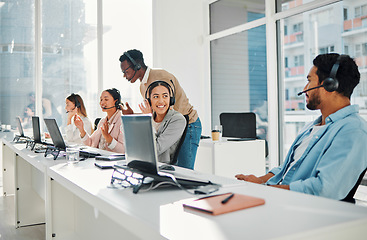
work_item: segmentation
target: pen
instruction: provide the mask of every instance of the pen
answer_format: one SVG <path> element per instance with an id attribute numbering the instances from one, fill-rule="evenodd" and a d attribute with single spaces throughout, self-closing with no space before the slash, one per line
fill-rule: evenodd
<path id="1" fill-rule="evenodd" d="M 222 204 L 224 204 L 228 202 L 234 195 L 234 193 L 232 193 L 232 194 L 228 196 L 228 197 L 221 201 Z"/>

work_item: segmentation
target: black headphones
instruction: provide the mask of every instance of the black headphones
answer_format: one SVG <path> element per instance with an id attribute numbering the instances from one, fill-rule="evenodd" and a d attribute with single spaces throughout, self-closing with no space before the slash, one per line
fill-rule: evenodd
<path id="1" fill-rule="evenodd" d="M 338 89 L 339 83 L 336 77 L 336 75 L 340 65 L 340 60 L 342 59 L 343 55 L 339 55 L 331 70 L 329 77 L 325 78 L 322 85 L 326 91 L 331 92 L 335 91 Z"/>
<path id="2" fill-rule="evenodd" d="M 175 103 L 175 96 L 173 88 L 167 82 L 163 81 L 154 81 L 156 82 L 152 82 L 148 87 L 145 93 L 145 100 L 146 98 L 151 106 L 151 103 L 150 96 L 148 96 L 149 91 L 159 85 L 163 85 L 164 86 L 168 89 L 170 93 L 170 97 L 169 106 L 173 106 Z M 171 81 L 173 85 L 173 81 L 171 79 Z"/>
<path id="3" fill-rule="evenodd" d="M 116 109 L 121 109 L 120 103 L 123 107 L 123 104 L 121 102 L 121 95 L 119 90 L 115 88 L 110 89 L 104 90 L 110 93 L 114 100 L 116 100 L 115 105 L 113 107 L 105 108 L 103 109 L 110 109 L 116 107 Z"/>
<path id="4" fill-rule="evenodd" d="M 73 97 L 75 106 L 76 108 L 80 108 L 81 106 L 81 105 L 77 98 L 76 94 L 73 93 L 69 96 Z"/>
<path id="5" fill-rule="evenodd" d="M 140 70 L 141 69 L 141 65 L 134 60 L 130 55 L 128 52 L 124 52 L 124 55 L 130 60 L 133 65 L 133 70 L 136 71 Z"/>

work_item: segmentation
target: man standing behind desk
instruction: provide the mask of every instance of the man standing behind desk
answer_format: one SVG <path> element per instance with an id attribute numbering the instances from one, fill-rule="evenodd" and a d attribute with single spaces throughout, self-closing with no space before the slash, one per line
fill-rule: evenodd
<path id="1" fill-rule="evenodd" d="M 144 94 L 145 94 L 147 88 L 152 82 L 160 80 L 160 81 L 164 81 L 170 84 L 175 93 L 175 104 L 173 105 L 173 109 L 179 112 L 183 115 L 189 115 L 189 123 L 185 139 L 182 145 L 179 153 L 177 166 L 193 169 L 202 129 L 201 123 L 197 112 L 189 102 L 189 100 L 186 95 L 175 76 L 167 71 L 160 69 L 152 69 L 146 66 L 144 62 L 143 55 L 139 50 L 133 49 L 135 50 L 130 50 L 121 55 L 119 59 L 122 72 L 127 80 L 132 83 L 139 79 L 141 81 L 140 88 L 141 95 L 145 98 Z M 124 114 L 132 114 L 133 112 L 128 103 L 126 103 L 126 110 L 122 110 Z"/>
<path id="2" fill-rule="evenodd" d="M 272 186 L 299 192 L 340 200 L 354 202 L 353 197 L 349 193 L 367 167 L 367 123 L 358 115 L 358 106 L 350 104 L 350 97 L 354 89 L 359 82 L 360 76 L 357 65 L 349 56 L 332 53 L 319 55 L 313 61 L 313 65 L 307 77 L 308 81 L 303 91 L 297 95 L 306 94 L 307 109 L 313 110 L 320 109 L 322 115 L 317 119 L 306 126 L 297 137 L 290 149 L 283 164 L 273 169 L 266 175 L 259 177 L 252 175 L 237 174 L 236 179 L 259 183 L 265 183 Z"/>

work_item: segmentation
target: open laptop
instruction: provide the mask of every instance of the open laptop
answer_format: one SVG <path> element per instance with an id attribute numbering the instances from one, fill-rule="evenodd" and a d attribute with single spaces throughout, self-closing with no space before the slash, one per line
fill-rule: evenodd
<path id="1" fill-rule="evenodd" d="M 179 175 L 175 172 L 164 172 L 159 170 L 158 157 L 157 153 L 155 136 L 152 124 L 152 114 L 134 114 L 132 115 L 123 115 L 122 120 L 124 132 L 125 144 L 125 155 L 128 167 L 139 172 L 146 176 L 152 177 L 158 181 L 173 181 L 170 176 L 171 173 L 181 185 L 188 186 L 201 186 L 211 184 L 211 181 L 194 178 L 187 176 Z"/>
<path id="2" fill-rule="evenodd" d="M 50 135 L 53 142 L 54 147 L 58 150 L 63 151 L 68 147 L 65 143 L 65 142 L 62 136 L 59 128 L 55 119 L 44 119 L 45 123 Z M 87 149 L 89 150 L 79 150 L 80 154 L 82 157 L 93 158 L 96 156 L 100 156 L 101 154 L 95 150 L 91 150 Z"/>
<path id="3" fill-rule="evenodd" d="M 40 144 L 45 145 L 51 145 L 53 144 L 47 143 L 42 141 L 41 136 L 40 126 L 39 117 L 37 116 L 32 116 L 32 122 L 33 132 L 33 136 L 34 144 L 31 149 L 33 150 L 35 144 Z"/>
<path id="4" fill-rule="evenodd" d="M 19 135 L 16 135 L 13 140 L 14 142 L 19 143 L 26 143 L 30 138 L 24 135 L 24 131 L 22 125 L 20 117 L 16 117 L 16 122 L 19 133 Z"/>

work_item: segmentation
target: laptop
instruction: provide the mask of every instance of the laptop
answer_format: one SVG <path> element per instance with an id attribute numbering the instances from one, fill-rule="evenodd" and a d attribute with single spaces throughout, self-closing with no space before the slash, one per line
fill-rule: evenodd
<path id="1" fill-rule="evenodd" d="M 122 115 L 122 122 L 124 131 L 125 145 L 125 156 L 128 168 L 135 170 L 145 176 L 151 177 L 158 181 L 173 181 L 169 174 L 173 175 L 180 184 L 186 186 L 201 186 L 211 184 L 211 181 L 194 178 L 180 174 L 171 171 L 165 172 L 159 169 L 158 159 L 155 136 L 152 123 L 152 114 L 134 114 L 130 115 Z M 115 167 L 124 167 L 118 165 Z"/>
<path id="2" fill-rule="evenodd" d="M 24 131 L 22 126 L 20 117 L 16 117 L 16 122 L 18 130 L 20 135 L 16 135 L 13 140 L 16 143 L 26 143 L 30 138 L 24 135 Z"/>
<path id="3" fill-rule="evenodd" d="M 59 128 L 55 119 L 44 119 L 47 128 L 51 137 L 53 144 L 56 149 L 61 151 L 65 151 L 68 146 L 66 145 Z M 95 158 L 93 157 L 98 156 L 102 155 L 96 151 L 98 150 L 91 150 L 87 149 L 89 150 L 80 150 L 79 152 L 82 157 L 91 158 Z"/>
<path id="4" fill-rule="evenodd" d="M 53 145 L 49 143 L 47 143 L 42 141 L 41 136 L 40 126 L 39 117 L 37 116 L 32 116 L 32 120 L 33 134 L 34 143 L 36 144 L 49 145 Z M 32 151 L 34 147 L 33 145 L 32 149 Z"/>

